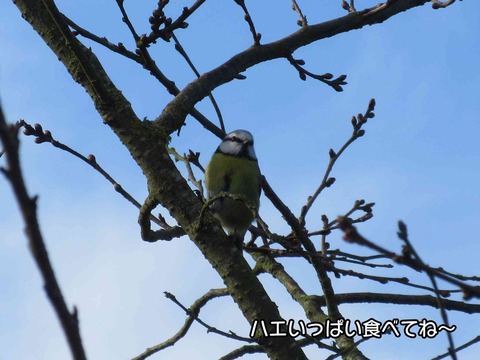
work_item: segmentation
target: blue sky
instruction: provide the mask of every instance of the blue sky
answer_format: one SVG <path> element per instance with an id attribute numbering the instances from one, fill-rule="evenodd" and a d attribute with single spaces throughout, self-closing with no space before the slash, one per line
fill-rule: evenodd
<path id="1" fill-rule="evenodd" d="M 340 35 L 298 50 L 293 56 L 304 59 L 308 70 L 318 73 L 348 74 L 348 84 L 342 94 L 308 78 L 304 83 L 285 59 L 264 63 L 245 72 L 247 79 L 228 83 L 214 92 L 229 130 L 244 128 L 253 132 L 261 168 L 275 190 L 296 214 L 318 185 L 328 162 L 328 148 L 338 149 L 351 133 L 350 116 L 364 111 L 371 97 L 377 99 L 376 117 L 366 124 L 366 135 L 346 151 L 332 174 L 338 181 L 319 198 L 306 221 L 313 230 L 321 227 L 320 216 L 325 213 L 332 219 L 348 210 L 357 198 L 376 203 L 373 219 L 358 228 L 366 237 L 395 251 L 401 248 L 395 234 L 398 219 L 406 221 L 414 244 L 426 263 L 467 275 L 478 275 L 479 243 L 476 228 L 480 218 L 478 184 L 480 180 L 478 69 L 480 54 L 479 3 L 465 0 L 437 12 L 428 5 L 399 15 L 382 24 Z M 89 359 L 128 359 L 173 335 L 183 325 L 184 313 L 162 295 L 170 290 L 187 306 L 211 288 L 222 287 L 222 281 L 187 238 L 152 244 L 140 241 L 136 209 L 122 199 L 100 175 L 66 153 L 23 137 L 22 142 L 22 163 L 30 193 L 40 195 L 39 215 L 50 256 L 68 303 L 79 308 L 82 334 Z M 103 124 L 85 91 L 79 87 L 11 2 L 0 5 L 0 55 L 0 93 L 6 117 L 12 122 L 22 118 L 50 130 L 54 137 L 86 155 L 94 153 L 99 163 L 140 202 L 146 197 L 146 183 L 138 167 L 107 126 Z M 68 350 L 59 325 L 42 290 L 42 283 L 27 246 L 18 209 L 6 181 L 0 179 L 0 337 L 1 359 L 68 359 Z M 251 37 L 241 11 L 234 1 L 210 1 L 190 19 L 190 28 L 176 34 L 201 73 L 210 70 L 251 45 Z M 89 42 L 117 86 L 123 91 L 140 117 L 155 118 L 172 97 L 142 68 Z M 132 49 L 132 42 L 114 1 L 59 2 L 58 7 L 82 26 Z M 297 19 L 288 2 L 246 2 L 264 42 L 273 41 L 298 29 Z M 185 339 L 151 359 L 217 358 L 238 346 L 195 325 Z M 367 342 L 362 348 L 370 358 L 430 358 L 447 349 L 444 335 L 432 341 L 389 338 Z M 426 318 L 442 322 L 437 311 L 421 307 L 365 305 L 341 307 L 345 316 L 352 319 Z M 210 324 L 245 335 L 248 326 L 232 300 L 214 300 L 202 312 L 202 318 Z M 181 137 L 172 139 L 177 151 L 198 150 L 205 165 L 219 140 L 205 131 L 190 117 Z M 195 77 L 170 44 L 161 43 L 151 51 L 160 67 L 182 88 Z M 380 286 L 362 279 L 344 278 L 332 280 L 336 291 L 383 291 L 420 294 L 411 288 Z M 345 15 L 338 2 L 319 6 L 317 1 L 299 3 L 311 24 Z M 457 346 L 478 335 L 479 316 L 449 313 L 450 321 L 459 327 L 454 334 Z M 302 319 L 304 315 L 278 283 L 262 277 L 285 318 Z M 321 292 L 310 269 L 295 261 L 283 262 L 309 294 Z M 157 1 L 125 4 L 140 33 L 148 31 L 148 18 Z M 260 213 L 275 232 L 289 231 L 278 212 L 263 197 Z M 342 242 L 340 233 L 330 236 L 332 247 L 365 254 L 369 251 Z M 381 272 L 389 276 L 406 276 L 427 284 L 425 277 L 399 268 Z M 214 120 L 216 116 L 207 100 L 197 107 Z M 180 1 L 169 5 L 172 16 L 190 2 Z M 460 353 L 460 359 L 475 359 L 478 347 Z M 357 1 L 359 7 L 376 5 L 376 1 Z M 306 349 L 313 359 L 316 349 Z"/>

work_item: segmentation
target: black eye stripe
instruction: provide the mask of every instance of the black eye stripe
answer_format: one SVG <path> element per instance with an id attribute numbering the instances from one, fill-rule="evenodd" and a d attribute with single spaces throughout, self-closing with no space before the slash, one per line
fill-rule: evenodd
<path id="1" fill-rule="evenodd" d="M 245 143 L 251 145 L 253 145 L 253 140 L 244 140 L 235 136 L 230 136 L 232 137 L 228 137 L 223 140 L 224 141 L 226 142 L 227 141 L 239 143 Z"/>

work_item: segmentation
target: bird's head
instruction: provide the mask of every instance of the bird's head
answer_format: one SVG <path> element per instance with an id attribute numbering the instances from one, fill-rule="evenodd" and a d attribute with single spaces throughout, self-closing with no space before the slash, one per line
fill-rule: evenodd
<path id="1" fill-rule="evenodd" d="M 254 149 L 253 145 L 254 141 L 253 137 L 251 133 L 245 130 L 235 130 L 227 135 L 222 141 L 218 148 L 217 147 L 217 152 L 228 155 L 243 157 L 247 158 L 251 160 L 257 160 Z"/>

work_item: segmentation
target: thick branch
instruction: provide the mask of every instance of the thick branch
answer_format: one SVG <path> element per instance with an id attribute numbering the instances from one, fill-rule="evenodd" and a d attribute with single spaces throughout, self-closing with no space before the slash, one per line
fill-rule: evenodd
<path id="1" fill-rule="evenodd" d="M 292 298 L 294 300 L 302 306 L 306 315 L 310 321 L 324 323 L 329 317 L 319 308 L 326 305 L 324 300 L 321 304 L 316 301 L 316 297 L 308 296 L 299 285 L 288 273 L 284 268 L 283 265 L 278 262 L 271 256 L 258 253 L 251 253 L 252 257 L 257 261 L 256 268 L 257 271 L 263 271 L 269 273 L 281 283 L 286 289 Z"/>

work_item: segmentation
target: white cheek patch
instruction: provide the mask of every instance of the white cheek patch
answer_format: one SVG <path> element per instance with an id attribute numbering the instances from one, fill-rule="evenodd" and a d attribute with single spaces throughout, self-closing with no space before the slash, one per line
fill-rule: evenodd
<path id="1" fill-rule="evenodd" d="M 237 155 L 240 153 L 241 149 L 241 144 L 235 142 L 229 141 L 224 141 L 226 142 L 222 142 L 220 146 L 220 151 L 223 153 L 233 155 Z"/>

